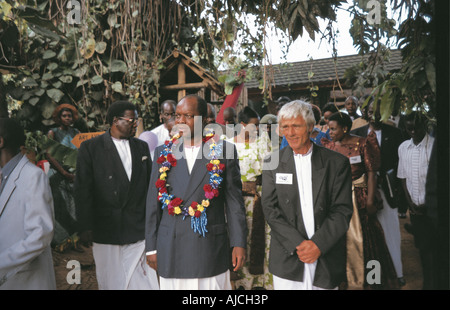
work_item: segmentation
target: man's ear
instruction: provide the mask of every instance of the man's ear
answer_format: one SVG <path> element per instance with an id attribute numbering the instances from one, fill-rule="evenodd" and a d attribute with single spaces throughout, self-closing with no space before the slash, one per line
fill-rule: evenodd
<path id="1" fill-rule="evenodd" d="M 3 149 L 4 147 L 4 140 L 2 136 L 0 136 L 0 149 Z"/>

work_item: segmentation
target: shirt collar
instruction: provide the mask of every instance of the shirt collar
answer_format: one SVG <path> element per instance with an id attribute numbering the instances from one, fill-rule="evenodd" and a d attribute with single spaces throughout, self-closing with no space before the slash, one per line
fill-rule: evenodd
<path id="1" fill-rule="evenodd" d="M 303 157 L 307 156 L 311 154 L 313 149 L 313 143 L 311 143 L 311 145 L 308 151 L 304 154 L 295 154 L 297 153 L 293 152 L 294 154 L 294 158 L 295 156 L 299 157 Z"/>
<path id="2" fill-rule="evenodd" d="M 127 139 L 118 139 L 112 136 L 111 135 L 112 140 L 116 142 L 124 142 L 125 143 L 130 141 Z"/>
<path id="3" fill-rule="evenodd" d="M 410 148 L 414 147 L 419 148 L 421 148 L 424 144 L 428 143 L 428 134 L 425 134 L 424 138 L 416 145 L 414 143 L 412 137 L 409 141 L 409 143 L 407 147 Z"/>

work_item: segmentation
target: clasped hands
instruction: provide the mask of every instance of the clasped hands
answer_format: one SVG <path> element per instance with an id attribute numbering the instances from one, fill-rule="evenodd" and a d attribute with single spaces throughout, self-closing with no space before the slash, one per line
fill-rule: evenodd
<path id="1" fill-rule="evenodd" d="M 310 264 L 315 262 L 319 257 L 321 255 L 321 251 L 320 250 L 314 242 L 310 240 L 305 240 L 299 244 L 296 248 L 296 252 L 298 257 L 300 261 Z"/>

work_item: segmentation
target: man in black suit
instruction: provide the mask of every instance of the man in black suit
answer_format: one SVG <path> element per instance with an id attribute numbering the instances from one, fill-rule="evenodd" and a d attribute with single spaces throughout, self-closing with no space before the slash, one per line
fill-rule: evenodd
<path id="1" fill-rule="evenodd" d="M 127 101 L 118 101 L 111 105 L 107 113 L 107 120 L 111 127 L 106 133 L 81 143 L 77 160 L 77 170 L 75 182 L 75 197 L 77 216 L 79 222 L 80 242 L 86 246 L 90 246 L 93 242 L 93 252 L 99 289 L 158 289 L 158 285 L 156 273 L 146 265 L 144 236 L 145 228 L 145 204 L 152 163 L 147 143 L 134 137 L 138 123 L 138 114 L 135 106 Z"/>
<path id="2" fill-rule="evenodd" d="M 379 101 L 374 110 L 374 103 L 372 100 L 365 108 L 363 113 L 364 118 L 369 122 L 367 125 L 360 127 L 351 131 L 351 134 L 363 137 L 367 137 L 368 133 L 373 130 L 376 134 L 380 149 L 381 165 L 378 174 L 378 188 L 384 203 L 383 208 L 377 212 L 378 219 L 383 228 L 387 245 L 401 286 L 406 285 L 403 276 L 401 253 L 401 239 L 398 215 L 398 205 L 405 202 L 402 198 L 404 194 L 397 176 L 398 163 L 399 159 L 398 154 L 399 145 L 404 141 L 404 137 L 400 129 L 384 123 L 381 121 L 380 106 Z"/>
<path id="3" fill-rule="evenodd" d="M 274 289 L 336 289 L 346 276 L 345 237 L 353 211 L 352 200 L 352 183 L 350 163 L 348 158 L 338 153 L 313 144 L 309 138 L 315 123 L 315 119 L 310 104 L 297 100 L 283 105 L 278 114 L 278 122 L 280 126 L 280 133 L 286 137 L 289 145 L 279 152 L 280 163 L 275 169 L 270 157 L 265 160 L 262 183 L 262 204 L 265 217 L 271 229 L 271 239 L 269 259 L 269 269 L 274 277 Z"/>

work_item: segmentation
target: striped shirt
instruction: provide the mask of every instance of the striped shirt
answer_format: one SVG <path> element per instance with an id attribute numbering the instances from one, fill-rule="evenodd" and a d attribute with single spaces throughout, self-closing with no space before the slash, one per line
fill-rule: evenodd
<path id="1" fill-rule="evenodd" d="M 398 178 L 406 180 L 407 189 L 410 195 L 412 202 L 417 205 L 421 205 L 425 203 L 425 190 L 426 180 L 429 162 L 434 141 L 434 138 L 427 134 L 426 134 L 423 140 L 417 145 L 414 144 L 412 139 L 405 141 L 400 145 L 398 150 L 399 160 L 397 175 Z"/>

